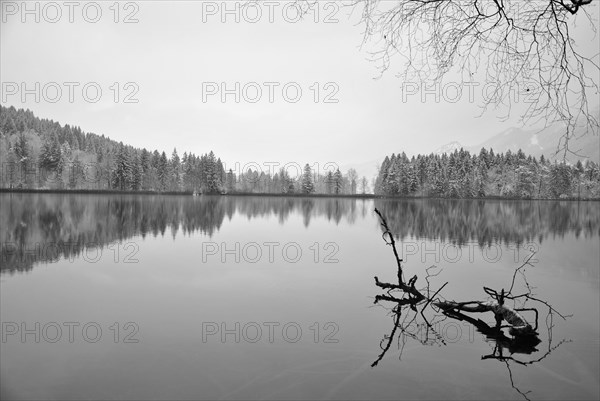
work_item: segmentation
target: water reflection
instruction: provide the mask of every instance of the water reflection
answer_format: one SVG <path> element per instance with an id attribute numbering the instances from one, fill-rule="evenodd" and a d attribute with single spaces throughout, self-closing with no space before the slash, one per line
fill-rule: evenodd
<path id="1" fill-rule="evenodd" d="M 87 248 L 99 248 L 136 236 L 188 235 L 198 232 L 209 237 L 220 229 L 225 219 L 231 220 L 236 214 L 252 219 L 275 216 L 282 225 L 293 215 L 301 215 L 304 226 L 308 227 L 313 217 L 324 218 L 331 222 L 353 224 L 357 218 L 371 215 L 374 206 L 380 209 L 390 222 L 390 229 L 398 238 L 414 237 L 447 241 L 460 245 L 474 241 L 483 246 L 498 242 L 520 244 L 535 240 L 541 243 L 545 237 L 573 233 L 577 236 L 593 237 L 600 235 L 600 210 L 598 202 L 461 200 L 368 200 L 325 198 L 249 197 L 127 195 L 25 194 L 0 194 L 0 214 L 1 272 L 29 271 L 37 262 L 52 262 L 61 257 L 68 258 L 77 257 Z"/>
<path id="2" fill-rule="evenodd" d="M 398 201 L 386 199 L 375 202 L 375 206 L 386 216 L 392 232 L 401 239 L 412 237 L 432 239 L 447 241 L 461 246 L 469 242 L 477 242 L 480 246 L 489 245 L 495 242 L 518 244 L 534 241 L 540 242 L 549 235 L 563 236 L 572 232 L 577 236 L 592 237 L 600 235 L 600 202 L 537 201 L 475 200 L 447 200 L 435 199 Z"/>

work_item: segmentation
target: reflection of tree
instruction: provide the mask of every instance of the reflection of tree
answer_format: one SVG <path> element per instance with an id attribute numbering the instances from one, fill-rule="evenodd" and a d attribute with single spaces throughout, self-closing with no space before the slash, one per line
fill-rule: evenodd
<path id="1" fill-rule="evenodd" d="M 438 199 L 400 200 L 382 199 L 375 201 L 375 205 L 386 217 L 392 233 L 401 239 L 408 237 L 425 238 L 446 241 L 462 246 L 468 242 L 476 242 L 482 246 L 500 242 L 520 245 L 526 242 L 541 241 L 550 234 L 563 236 L 570 232 L 587 237 L 600 236 L 600 210 L 597 202 L 539 201 L 458 200 Z"/>
<path id="2" fill-rule="evenodd" d="M 250 219 L 276 216 L 282 225 L 293 214 L 301 215 L 307 228 L 314 217 L 321 217 L 337 225 L 343 220 L 353 225 L 359 213 L 365 219 L 371 201 L 343 198 L 299 198 L 270 196 L 250 197 L 220 196 L 116 195 L 39 194 L 0 194 L 0 215 L 1 271 L 27 271 L 36 263 L 77 256 L 88 247 L 99 247 L 136 236 L 188 235 L 197 232 L 211 237 L 220 228 L 226 215 L 230 220 L 237 213 Z M 390 225 L 390 231 L 401 238 L 408 236 L 446 240 L 461 244 L 467 241 L 476 241 L 483 245 L 501 241 L 519 244 L 536 239 L 540 241 L 548 235 L 563 235 L 573 231 L 575 235 L 598 236 L 600 227 L 600 211 L 595 202 L 541 202 L 462 200 L 376 200 L 375 204 L 386 214 Z"/>
<path id="3" fill-rule="evenodd" d="M 104 195 L 100 196 L 76 195 L 27 195 L 12 194 L 3 196 L 0 217 L 3 224 L 0 233 L 2 271 L 29 271 L 35 263 L 56 261 L 61 257 L 70 258 L 79 255 L 88 248 L 98 248 L 139 235 L 143 237 L 150 234 L 154 236 L 163 235 L 170 226 L 173 235 L 180 230 L 186 235 L 198 231 L 209 236 L 219 229 L 224 219 L 227 204 L 218 197 L 204 197 L 200 200 L 190 196 L 156 196 Z"/>
<path id="4" fill-rule="evenodd" d="M 504 362 L 508 370 L 511 386 L 526 399 L 528 392 L 523 392 L 515 384 L 511 368 L 511 363 L 527 366 L 539 362 L 548 356 L 566 340 L 553 345 L 552 332 L 554 326 L 553 319 L 555 314 L 566 320 L 567 316 L 563 316 L 547 302 L 534 296 L 530 285 L 525 276 L 525 269 L 529 266 L 533 253 L 528 257 L 522 265 L 515 269 L 509 289 L 497 291 L 484 286 L 484 292 L 491 298 L 486 301 L 452 301 L 443 299 L 440 293 L 449 282 L 444 283 L 439 289 L 432 291 L 430 280 L 440 272 L 434 267 L 426 269 L 425 284 L 422 288 L 417 288 L 416 283 L 418 279 L 416 275 L 406 281 L 403 274 L 402 260 L 399 256 L 394 237 L 385 219 L 379 211 L 374 209 L 381 221 L 384 242 L 392 248 L 397 264 L 397 283 L 382 282 L 375 276 L 375 284 L 386 292 L 376 296 L 374 303 L 379 305 L 382 301 L 392 305 L 391 312 L 394 322 L 390 334 L 384 336 L 380 344 L 381 352 L 371 366 L 376 367 L 389 350 L 396 337 L 401 357 L 407 339 L 414 339 L 425 345 L 446 345 L 445 339 L 434 328 L 440 323 L 449 318 L 470 323 L 494 345 L 493 353 L 484 355 L 480 359 L 493 359 Z M 540 356 L 525 360 L 515 355 L 531 355 L 539 351 L 536 347 L 541 343 L 538 331 L 538 308 L 525 306 L 528 301 L 548 308 L 546 323 L 548 334 L 546 351 Z M 466 313 L 484 313 L 492 312 L 495 322 L 491 325 L 481 319 L 472 317 Z M 518 275 L 522 277 L 524 285 L 524 292 L 518 295 L 514 293 Z M 526 311 L 534 313 L 535 321 L 534 326 L 521 314 Z M 419 329 L 415 334 L 414 326 Z M 508 328 L 508 335 L 504 332 Z"/>
<path id="5" fill-rule="evenodd" d="M 307 198 L 303 198 L 301 201 L 301 207 L 303 218 L 303 220 L 305 227 L 308 227 L 310 223 L 311 214 L 312 210 L 314 207 L 314 203 L 312 199 Z"/>

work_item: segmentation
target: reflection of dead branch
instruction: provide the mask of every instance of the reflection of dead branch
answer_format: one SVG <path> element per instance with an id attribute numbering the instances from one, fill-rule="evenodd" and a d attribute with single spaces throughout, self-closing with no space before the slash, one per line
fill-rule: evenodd
<path id="1" fill-rule="evenodd" d="M 513 377 L 512 370 L 510 366 L 509 361 L 504 361 L 505 364 L 507 368 L 509 374 L 509 378 L 511 385 L 512 388 L 518 392 L 521 396 L 525 398 L 525 400 L 530 401 L 530 399 L 526 396 L 531 392 L 530 390 L 525 392 L 521 390 L 515 385 Z"/>
<path id="2" fill-rule="evenodd" d="M 378 357 L 372 364 L 371 367 L 372 367 L 376 366 L 379 362 L 385 355 L 389 349 L 390 347 L 396 332 L 399 326 L 399 322 L 401 315 L 401 310 L 397 310 L 395 313 L 394 324 L 393 328 L 389 336 L 386 337 L 387 341 L 386 345 L 382 348 L 382 352 Z"/>
<path id="3" fill-rule="evenodd" d="M 548 343 L 548 349 L 541 357 L 528 361 L 522 361 L 511 356 L 503 356 L 503 347 L 497 342 L 492 353 L 492 354 L 482 356 L 481 359 L 495 359 L 504 362 L 508 370 L 511 387 L 519 393 L 525 400 L 529 401 L 528 394 L 532 391 L 526 391 L 524 392 L 515 384 L 510 363 L 513 362 L 525 366 L 539 362 L 547 357 L 552 352 L 564 343 L 569 341 L 562 339 L 557 345 L 553 346 L 551 344 L 551 334 Z"/>
<path id="4" fill-rule="evenodd" d="M 494 343 L 494 351 L 488 355 L 484 355 L 481 359 L 495 359 L 506 363 L 512 387 L 526 399 L 529 392 L 523 392 L 515 385 L 509 363 L 513 362 L 525 366 L 540 362 L 567 340 L 562 340 L 556 345 L 552 346 L 553 315 L 557 314 L 564 320 L 567 316 L 561 314 L 548 303 L 532 295 L 533 288 L 527 281 L 524 273 L 527 266 L 532 266 L 531 261 L 536 252 L 528 256 L 522 265 L 516 268 L 508 292 L 503 287 L 499 292 L 486 286 L 482 289 L 492 299 L 487 301 L 467 301 L 461 302 L 438 299 L 438 295 L 449 282 L 445 283 L 431 295 L 429 278 L 433 277 L 439 273 L 430 274 L 430 267 L 426 271 L 426 287 L 419 291 L 415 286 L 417 275 L 413 276 L 408 282 L 404 282 L 401 262 L 394 239 L 382 214 L 375 208 L 384 231 L 383 236 L 385 242 L 392 247 L 398 268 L 398 284 L 382 282 L 375 276 L 375 285 L 387 292 L 375 297 L 374 303 L 378 304 L 382 301 L 394 303 L 392 310 L 394 325 L 389 335 L 384 336 L 380 345 L 382 351 L 371 366 L 376 366 L 389 350 L 397 332 L 401 356 L 407 337 L 419 341 L 422 345 L 446 344 L 442 336 L 437 333 L 433 325 L 440 322 L 439 318 L 449 318 L 470 323 L 490 341 Z M 545 353 L 537 358 L 527 361 L 515 358 L 513 354 L 523 354 L 530 355 L 538 351 L 537 347 L 541 342 L 538 336 L 538 322 L 539 314 L 537 308 L 525 307 L 526 301 L 536 301 L 548 307 L 546 322 L 548 333 L 548 347 Z M 465 313 L 483 313 L 492 311 L 496 324 L 491 326 L 482 320 L 473 318 Z M 524 294 L 513 295 L 517 274 L 522 276 L 527 290 Z M 418 331 L 425 329 L 424 339 L 411 332 L 410 327 L 417 322 L 419 315 L 423 318 L 424 324 L 417 324 Z M 521 312 L 534 312 L 535 324 L 531 324 Z M 425 314 L 428 309 L 442 313 L 434 316 L 430 323 Z M 513 301 L 513 306 L 506 305 L 507 300 Z M 509 337 L 503 332 L 505 328 L 509 329 Z M 504 356 L 504 349 L 508 350 L 510 355 Z M 423 304 L 419 311 L 416 307 Z"/>

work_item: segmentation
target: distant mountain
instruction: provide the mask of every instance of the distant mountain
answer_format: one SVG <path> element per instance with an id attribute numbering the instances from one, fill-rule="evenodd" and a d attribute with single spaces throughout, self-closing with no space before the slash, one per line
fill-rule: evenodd
<path id="1" fill-rule="evenodd" d="M 441 155 L 445 153 L 452 153 L 456 150 L 459 150 L 464 147 L 459 142 L 455 141 L 451 141 L 453 142 L 448 143 L 433 151 L 434 154 Z"/>
<path id="2" fill-rule="evenodd" d="M 542 155 L 551 160 L 562 160 L 563 152 L 556 153 L 558 145 L 564 132 L 564 127 L 557 124 L 541 130 L 527 130 L 520 128 L 512 127 L 495 135 L 475 146 L 463 146 L 458 142 L 454 141 L 444 145 L 432 152 L 436 154 L 451 153 L 462 147 L 472 153 L 478 154 L 481 148 L 492 149 L 496 152 L 505 152 L 509 150 L 514 153 L 520 149 L 527 155 L 531 155 L 538 158 Z M 584 161 L 588 159 L 597 163 L 600 163 L 600 137 L 591 133 L 585 134 L 582 128 L 575 132 L 574 138 L 570 142 L 569 147 L 572 151 L 576 151 L 580 156 L 568 154 L 567 161 L 574 164 L 578 159 Z"/>
<path id="3" fill-rule="evenodd" d="M 564 132 L 564 127 L 558 125 L 554 125 L 541 130 L 526 130 L 519 128 L 510 128 L 475 146 L 467 147 L 464 149 L 474 152 L 478 152 L 483 148 L 487 149 L 491 148 L 495 151 L 505 152 L 509 150 L 514 152 L 520 149 L 526 154 L 534 156 L 538 158 L 543 154 L 546 158 L 562 160 L 563 152 L 556 154 L 558 145 Z M 572 163 L 580 159 L 584 161 L 588 159 L 596 162 L 600 162 L 600 136 L 589 133 L 586 135 L 582 129 L 576 131 L 574 137 L 569 143 L 569 147 L 572 151 L 576 151 L 580 156 L 569 154 L 567 156 L 567 160 Z"/>

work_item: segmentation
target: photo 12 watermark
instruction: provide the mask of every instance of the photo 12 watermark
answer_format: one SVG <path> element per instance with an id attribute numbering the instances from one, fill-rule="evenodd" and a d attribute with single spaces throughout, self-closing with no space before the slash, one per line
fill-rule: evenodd
<path id="1" fill-rule="evenodd" d="M 464 262 L 473 263 L 478 260 L 482 259 L 488 263 L 498 263 L 507 255 L 512 259 L 514 263 L 519 263 L 523 261 L 533 252 L 537 252 L 539 248 L 539 244 L 532 242 L 517 244 L 512 243 L 504 246 L 497 243 L 493 243 L 482 245 L 476 242 L 467 242 L 460 245 L 448 242 L 434 241 L 402 241 L 400 249 L 400 256 L 406 263 L 415 259 L 422 263 L 455 263 Z M 538 259 L 530 259 L 529 263 L 536 263 Z"/>
<path id="2" fill-rule="evenodd" d="M 334 104 L 339 103 L 338 95 L 340 88 L 338 84 L 332 81 L 324 82 L 314 82 L 307 84 L 292 81 L 282 82 L 273 81 L 261 82 L 212 82 L 206 81 L 202 83 L 201 91 L 202 103 L 214 102 L 227 103 L 277 103 L 282 102 L 290 104 L 299 103 L 303 98 L 307 98 L 315 103 Z"/>
<path id="3" fill-rule="evenodd" d="M 0 262 L 5 263 L 12 262 L 33 263 L 38 261 L 42 261 L 46 263 L 58 263 L 61 259 L 73 264 L 76 260 L 78 263 L 98 263 L 102 261 L 118 264 L 119 263 L 132 264 L 140 262 L 138 258 L 139 246 L 135 241 L 123 242 L 104 244 L 93 242 L 36 242 L 25 245 L 15 242 L 9 241 L 0 244 Z"/>
<path id="4" fill-rule="evenodd" d="M 124 82 L 114 82 L 108 85 L 92 81 L 82 82 L 73 81 L 65 82 L 21 82 L 7 81 L 1 83 L 1 98 L 3 103 L 26 103 L 32 101 L 36 103 L 71 103 L 82 102 L 94 104 L 99 102 L 104 99 L 111 102 L 122 104 L 131 104 L 139 103 L 138 94 L 140 89 L 138 84 L 132 81 Z"/>
<path id="5" fill-rule="evenodd" d="M 515 103 L 533 104 L 539 101 L 542 91 L 538 82 L 533 81 L 521 83 L 517 82 L 509 86 L 504 86 L 497 82 L 479 82 L 475 81 L 449 82 L 437 82 L 429 83 L 421 81 L 414 81 L 412 82 L 403 82 L 401 88 L 401 97 L 402 103 L 414 102 L 415 101 L 423 103 L 457 103 L 463 101 L 470 103 L 499 103 L 504 101 L 508 103 Z"/>
<path id="6" fill-rule="evenodd" d="M 249 263 L 253 264 L 258 262 L 295 264 L 301 262 L 312 262 L 316 264 L 321 263 L 330 264 L 339 263 L 338 255 L 340 247 L 337 242 L 328 242 L 322 243 L 316 242 L 303 245 L 297 242 L 281 242 L 277 241 L 265 242 L 220 242 L 204 241 L 201 247 L 202 263 L 220 262 L 223 263 Z"/>
<path id="7" fill-rule="evenodd" d="M 260 322 L 237 322 L 202 322 L 202 343 L 208 343 L 212 342 L 219 343 L 257 343 L 280 344 L 285 343 L 294 344 L 302 341 L 307 342 L 329 344 L 336 344 L 340 342 L 338 335 L 340 329 L 338 324 L 334 322 L 312 322 L 309 324 L 303 324 L 296 322 L 280 322 L 276 321 Z"/>
<path id="8" fill-rule="evenodd" d="M 412 320 L 408 325 L 400 327 L 402 334 L 417 340 L 424 344 L 434 342 L 448 344 L 458 343 L 462 341 L 465 342 L 473 343 L 475 339 L 475 328 L 470 322 L 462 322 L 462 324 L 457 321 L 449 320 L 444 320 L 431 323 L 418 323 Z"/>
<path id="9" fill-rule="evenodd" d="M 285 23 L 294 24 L 306 21 L 314 23 L 335 24 L 340 22 L 338 16 L 343 3 L 339 1 L 295 1 L 291 0 L 285 1 L 257 1 L 253 0 L 247 1 L 203 1 L 201 5 L 201 19 L 202 23 L 216 22 L 221 23 L 244 23 L 248 24 L 265 23 Z"/>
<path id="10" fill-rule="evenodd" d="M 27 343 L 94 343 L 110 341 L 114 343 L 134 344 L 141 342 L 138 336 L 139 332 L 139 325 L 135 322 L 115 322 L 108 325 L 104 325 L 94 321 L 88 322 L 69 321 L 61 322 L 30 322 L 2 321 L 1 326 L 1 340 L 3 344 L 14 342 Z"/>
<path id="11" fill-rule="evenodd" d="M 47 24 L 68 23 L 81 23 L 96 24 L 102 21 L 110 21 L 114 23 L 135 24 L 139 22 L 140 2 L 124 1 L 42 1 L 2 1 L 0 9 L 2 23 L 9 23 L 19 22 L 24 24 L 29 23 L 43 23 Z"/>

